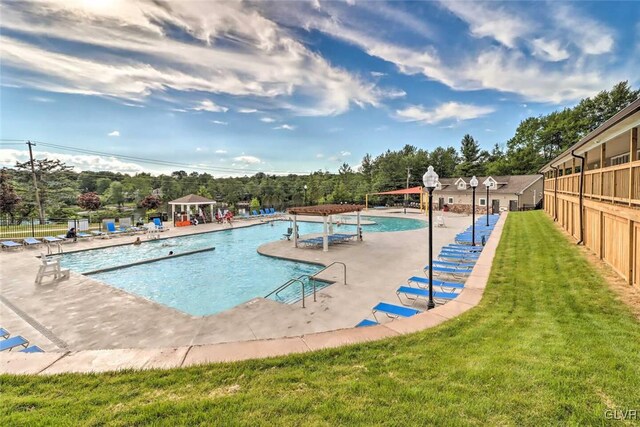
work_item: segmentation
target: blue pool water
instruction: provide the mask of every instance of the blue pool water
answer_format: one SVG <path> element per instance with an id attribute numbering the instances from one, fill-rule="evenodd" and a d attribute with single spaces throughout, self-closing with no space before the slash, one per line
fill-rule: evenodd
<path id="1" fill-rule="evenodd" d="M 316 265 L 282 260 L 259 255 L 256 250 L 262 244 L 280 239 L 290 225 L 289 221 L 276 221 L 272 224 L 263 224 L 256 226 L 146 242 L 139 246 L 127 245 L 67 254 L 62 257 L 61 265 L 81 273 L 167 255 L 171 251 L 178 253 L 215 246 L 215 250 L 96 274 L 91 277 L 129 292 L 193 315 L 210 315 L 233 307 L 256 297 L 262 297 L 291 278 L 313 274 L 323 267 Z M 410 230 L 425 227 L 425 222 L 419 220 L 378 217 L 362 217 L 377 222 L 373 225 L 363 225 L 363 233 L 378 232 Z M 299 222 L 300 234 L 322 233 L 322 224 Z M 355 226 L 343 225 L 333 231 L 343 233 L 355 233 Z"/>

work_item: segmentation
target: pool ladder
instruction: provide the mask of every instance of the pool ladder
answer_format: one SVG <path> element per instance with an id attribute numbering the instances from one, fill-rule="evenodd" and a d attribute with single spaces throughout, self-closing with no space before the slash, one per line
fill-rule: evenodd
<path id="1" fill-rule="evenodd" d="M 301 293 L 302 307 L 306 309 L 305 300 L 306 293 L 304 279 L 307 278 L 308 282 L 312 284 L 313 288 L 313 301 L 317 302 L 317 297 L 316 276 L 325 271 L 334 265 L 338 264 L 343 266 L 343 275 L 344 285 L 347 285 L 347 267 L 345 263 L 341 262 L 334 262 L 312 275 L 302 275 L 296 278 L 291 279 L 268 294 L 263 298 L 267 298 L 273 295 L 277 298 L 281 292 L 295 284 L 301 284 Z"/>

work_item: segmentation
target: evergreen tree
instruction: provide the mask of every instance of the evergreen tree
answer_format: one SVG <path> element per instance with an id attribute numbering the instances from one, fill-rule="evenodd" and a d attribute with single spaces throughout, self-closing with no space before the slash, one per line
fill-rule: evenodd
<path id="1" fill-rule="evenodd" d="M 476 176 L 480 176 L 484 175 L 485 166 L 484 163 L 488 155 L 487 151 L 482 151 L 477 141 L 470 135 L 467 134 L 462 138 L 461 145 L 461 163 L 459 163 L 455 170 L 456 175 L 463 177 Z"/>

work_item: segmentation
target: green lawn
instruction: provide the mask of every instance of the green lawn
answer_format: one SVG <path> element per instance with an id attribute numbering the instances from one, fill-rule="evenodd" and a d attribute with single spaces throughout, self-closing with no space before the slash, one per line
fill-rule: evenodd
<path id="1" fill-rule="evenodd" d="M 178 370 L 92 375 L 63 375 L 52 377 L 1 377 L 0 412 L 2 425 L 75 424 L 250 425 L 505 425 L 601 425 L 615 422 L 604 418 L 605 410 L 640 409 L 640 322 L 620 303 L 577 249 L 564 238 L 542 212 L 510 213 L 496 257 L 487 292 L 478 307 L 436 328 L 408 336 L 339 349 L 266 360 L 205 366 Z"/>

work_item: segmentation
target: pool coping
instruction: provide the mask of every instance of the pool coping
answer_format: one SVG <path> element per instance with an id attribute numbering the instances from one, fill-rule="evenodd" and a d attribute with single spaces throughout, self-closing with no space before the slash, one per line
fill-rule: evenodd
<path id="1" fill-rule="evenodd" d="M 96 350 L 84 350 L 69 352 L 52 352 L 31 354 L 4 352 L 0 353 L 0 374 L 32 374 L 47 375 L 65 373 L 94 373 L 120 371 L 126 369 L 140 370 L 153 369 L 168 369 L 214 363 L 256 359 L 303 353 L 368 342 L 416 332 L 436 326 L 456 317 L 478 305 L 481 300 L 487 284 L 494 258 L 508 213 L 501 215 L 463 289 L 456 299 L 429 311 L 421 313 L 409 318 L 395 320 L 384 324 L 361 328 L 350 328 L 314 333 L 293 337 L 162 348 L 139 348 Z"/>

